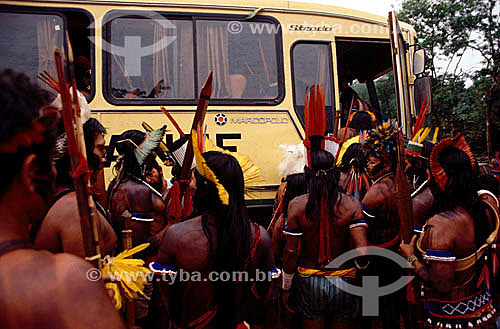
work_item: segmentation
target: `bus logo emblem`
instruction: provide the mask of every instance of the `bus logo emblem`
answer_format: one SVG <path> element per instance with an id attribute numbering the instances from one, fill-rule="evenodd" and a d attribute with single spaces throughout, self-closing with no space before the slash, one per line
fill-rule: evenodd
<path id="1" fill-rule="evenodd" d="M 217 113 L 215 116 L 215 123 L 220 126 L 222 126 L 226 124 L 227 120 L 227 118 L 225 114 L 221 113 Z"/>

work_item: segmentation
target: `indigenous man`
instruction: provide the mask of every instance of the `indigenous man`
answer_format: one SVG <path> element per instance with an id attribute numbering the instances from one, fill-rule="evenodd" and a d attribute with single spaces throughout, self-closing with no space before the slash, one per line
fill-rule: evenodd
<path id="1" fill-rule="evenodd" d="M 490 170 L 493 175 L 500 181 L 500 151 L 496 151 L 494 155 L 494 156 L 490 162 Z"/>
<path id="2" fill-rule="evenodd" d="M 147 262 L 154 260 L 166 223 L 166 206 L 163 200 L 161 193 L 146 182 L 146 167 L 152 167 L 151 162 L 156 161 L 153 150 L 157 148 L 164 135 L 166 126 L 146 134 L 138 130 L 128 130 L 121 134 L 117 142 L 116 149 L 120 156 L 117 162 L 118 175 L 113 179 L 108 188 L 109 209 L 113 226 L 120 237 L 123 229 L 132 230 L 132 245 L 136 246 L 146 242 L 150 242 L 150 247 L 138 256 L 142 258 Z M 141 296 L 135 301 L 135 311 L 136 323 L 147 325 L 149 304 L 149 298 L 152 294 L 152 285 L 150 281 L 146 286 L 144 292 L 148 299 Z"/>
<path id="3" fill-rule="evenodd" d="M 453 138 L 446 138 L 434 147 L 430 159 L 432 177 L 430 186 L 435 199 L 435 215 L 428 220 L 416 244 L 418 250 L 415 250 L 416 235 L 409 244 L 401 244 L 400 249 L 401 253 L 414 268 L 416 273 L 425 284 L 425 291 L 427 318 L 427 325 L 432 328 L 495 328 L 494 322 L 496 318 L 495 310 L 492 306 L 489 284 L 490 280 L 487 261 L 495 259 L 494 250 L 491 245 L 495 241 L 498 230 L 498 213 L 494 206 L 485 203 L 478 197 L 479 187 L 475 172 L 475 161 L 463 136 L 460 134 Z"/>
<path id="4" fill-rule="evenodd" d="M 305 169 L 308 193 L 293 199 L 288 208 L 288 218 L 284 232 L 287 238 L 283 261 L 283 288 L 284 292 L 283 300 L 286 305 L 291 287 L 297 310 L 301 317 L 303 328 L 349 328 L 350 322 L 356 314 L 358 303 L 357 297 L 337 288 L 345 282 L 352 282 L 357 272 L 352 262 L 344 264 L 341 268 L 330 269 L 325 268 L 332 260 L 354 247 L 366 247 L 366 224 L 363 219 L 362 209 L 358 200 L 341 192 L 336 183 L 334 168 L 334 156 L 329 152 L 319 149 L 312 149 L 310 153 L 310 162 Z"/>
<path id="5" fill-rule="evenodd" d="M 162 283 L 160 293 L 168 302 L 167 311 L 174 328 L 234 328 L 243 321 L 258 322 L 254 317 L 258 315 L 260 321 L 273 322 L 279 317 L 277 294 L 271 287 L 277 286 L 280 271 L 275 268 L 270 237 L 264 228 L 250 222 L 244 200 L 244 180 L 242 170 L 234 156 L 215 151 L 200 154 L 194 137 L 193 146 L 197 166 L 192 175 L 191 187 L 195 192 L 193 200 L 196 213 L 201 215 L 189 220 L 175 224 L 167 228 L 162 241 L 157 261 L 149 266 L 154 272 L 167 274 L 172 278 L 189 274 L 193 275 L 191 279 L 166 283 Z M 261 310 L 259 314 L 249 312 L 249 300 L 256 298 L 259 300 Z M 222 275 L 231 275 L 230 280 L 222 280 Z M 258 281 L 257 275 L 263 275 L 267 279 Z M 252 281 L 256 281 L 255 289 L 251 289 Z M 235 277 L 236 273 L 244 273 Z"/>
<path id="6" fill-rule="evenodd" d="M 394 127 L 387 121 L 370 132 L 367 139 L 363 142 L 363 147 L 368 154 L 367 173 L 373 183 L 362 200 L 363 212 L 368 225 L 367 232 L 368 241 L 371 245 L 389 249 L 396 252 L 400 241 L 399 233 L 400 229 L 399 217 L 393 196 L 394 178 L 397 161 L 396 142 L 394 134 Z M 380 317 L 382 321 L 383 328 L 391 329 L 400 328 L 400 305 L 405 300 L 401 291 L 379 298 L 384 307 L 380 308 Z M 379 257 L 373 260 L 366 274 L 379 277 L 381 287 L 397 281 L 403 273 L 399 265 L 389 259 Z M 371 318 L 364 318 L 364 321 L 370 322 Z"/>
<path id="7" fill-rule="evenodd" d="M 158 138 L 151 133 L 146 134 L 138 130 L 128 130 L 120 135 L 116 148 L 120 156 L 117 162 L 118 175 L 113 179 L 108 188 L 109 209 L 113 225 L 118 233 L 125 229 L 133 229 L 133 244 L 134 246 L 150 241 L 156 248 L 155 254 L 162 236 L 155 236 L 164 229 L 167 223 L 166 218 L 166 206 L 160 192 L 146 182 L 146 167 L 152 167 L 151 162 L 156 161 L 152 152 L 159 144 L 163 135 Z M 121 217 L 125 210 L 132 214 L 131 218 Z"/>
<path id="8" fill-rule="evenodd" d="M 339 166 L 340 173 L 339 182 L 339 186 L 348 194 L 354 196 L 357 200 L 362 200 L 370 186 L 370 182 L 366 173 L 366 168 L 367 156 L 363 151 L 360 143 L 352 143 L 343 154 L 338 155 L 343 157 Z"/>
<path id="9" fill-rule="evenodd" d="M 55 157 L 56 167 L 58 171 L 57 181 L 58 191 L 55 197 L 52 201 L 52 205 L 47 213 L 40 226 L 34 226 L 32 234 L 36 248 L 48 250 L 55 253 L 62 252 L 70 253 L 85 258 L 85 251 L 83 237 L 80 224 L 76 193 L 73 187 L 73 180 L 70 175 L 71 166 L 64 134 L 58 137 Z M 83 126 L 88 163 L 91 171 L 91 183 L 95 182 L 98 174 L 103 168 L 105 160 L 105 144 L 104 137 L 106 130 L 96 119 L 90 118 Z M 111 254 L 117 246 L 117 238 L 107 218 L 106 212 L 94 197 L 98 214 L 98 230 L 100 234 L 99 241 L 104 255 Z"/>
<path id="10" fill-rule="evenodd" d="M 347 141 L 352 138 L 356 136 L 360 135 L 361 132 L 371 130 L 374 126 L 376 119 L 375 115 L 367 110 L 368 111 L 359 111 L 353 112 L 352 117 L 350 120 L 349 127 L 344 127 L 339 129 L 338 135 L 338 139 L 342 141 Z"/>
<path id="11" fill-rule="evenodd" d="M 29 240 L 28 225 L 36 223 L 42 218 L 55 189 L 55 173 L 50 156 L 55 140 L 53 133 L 58 110 L 49 106 L 47 93 L 29 81 L 25 75 L 16 73 L 10 70 L 0 70 L 0 161 L 4 167 L 0 181 L 0 212 L 2 216 L 0 222 L 0 327 L 5 329 L 14 328 L 125 328 L 105 291 L 102 281 L 91 281 L 86 278 L 90 265 L 78 257 L 68 254 L 55 255 L 47 251 L 35 251 Z"/>
<path id="12" fill-rule="evenodd" d="M 412 199 L 412 204 L 414 223 L 417 227 L 422 227 L 427 219 L 431 217 L 432 206 L 434 199 L 429 187 L 430 173 L 427 163 L 434 144 L 426 141 L 423 144 L 409 143 L 406 152 L 407 165 L 405 171 L 407 175 L 412 183 L 412 191 L 411 195 Z"/>
<path id="13" fill-rule="evenodd" d="M 288 216 L 287 213 L 289 203 L 296 197 L 307 193 L 307 188 L 304 173 L 296 173 L 287 176 L 285 180 L 286 186 L 283 197 L 283 201 L 282 208 L 283 210 L 272 228 L 272 238 L 273 250 L 277 264 L 281 265 L 282 261 L 282 257 L 286 241 L 283 231 L 286 226 Z"/>
<path id="14" fill-rule="evenodd" d="M 146 182 L 152 186 L 156 190 L 162 194 L 164 201 L 171 185 L 163 176 L 163 171 L 161 167 L 157 161 L 149 161 L 145 169 L 145 176 Z"/>

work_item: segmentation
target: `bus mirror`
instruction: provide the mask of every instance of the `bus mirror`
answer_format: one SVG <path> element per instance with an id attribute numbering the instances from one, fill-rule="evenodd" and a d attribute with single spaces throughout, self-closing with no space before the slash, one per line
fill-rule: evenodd
<path id="1" fill-rule="evenodd" d="M 420 74 L 424 71 L 425 63 L 425 50 L 423 49 L 419 49 L 414 52 L 413 61 L 413 74 L 416 75 Z"/>

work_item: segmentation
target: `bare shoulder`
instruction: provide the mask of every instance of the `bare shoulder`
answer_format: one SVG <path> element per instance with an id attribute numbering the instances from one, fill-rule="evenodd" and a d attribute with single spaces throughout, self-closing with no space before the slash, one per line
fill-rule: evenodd
<path id="1" fill-rule="evenodd" d="M 44 220 L 47 224 L 61 221 L 62 219 L 67 225 L 68 220 L 76 215 L 78 218 L 78 207 L 77 200 L 75 192 L 70 192 L 62 197 L 61 199 L 57 200 L 52 207 L 48 211 Z"/>
<path id="2" fill-rule="evenodd" d="M 112 305 L 110 300 L 105 291 L 103 282 L 99 280 L 93 281 L 87 277 L 88 271 L 92 269 L 91 265 L 80 258 L 69 254 L 59 254 L 55 255 L 45 251 L 19 250 L 15 254 L 16 261 L 10 262 L 10 266 L 4 266 L 1 271 L 0 280 L 9 284 L 3 285 L 2 293 L 9 301 L 9 314 L 23 320 L 22 327 L 31 328 L 42 327 L 65 328 L 123 328 L 122 320 Z M 29 287 L 29 293 L 19 293 L 27 291 L 25 287 Z"/>
<path id="3" fill-rule="evenodd" d="M 194 232 L 202 231 L 201 224 L 201 217 L 199 216 L 186 221 L 181 222 L 168 226 L 163 235 L 162 240 L 160 247 L 160 253 L 165 252 L 168 250 L 172 251 L 174 247 L 181 243 L 185 242 L 189 242 L 188 236 Z"/>
<path id="4" fill-rule="evenodd" d="M 341 212 L 346 214 L 347 215 L 352 217 L 353 216 L 359 215 L 362 211 L 362 209 L 360 201 L 354 197 L 350 195 L 343 193 L 339 193 L 338 196 L 338 203 L 337 201 L 338 206 L 341 210 Z"/>
<path id="5" fill-rule="evenodd" d="M 444 212 L 435 215 L 428 219 L 426 223 L 425 234 L 426 247 L 429 249 L 444 250 L 452 250 L 454 246 L 456 230 L 452 227 L 456 226 L 449 220 L 450 212 Z"/>
<path id="6" fill-rule="evenodd" d="M 288 209 L 288 213 L 289 217 L 292 210 L 293 212 L 304 211 L 309 197 L 309 194 L 305 194 L 296 197 L 289 202 Z"/>
<path id="7" fill-rule="evenodd" d="M 363 199 L 362 202 L 365 206 L 372 210 L 375 210 L 376 206 L 380 204 L 383 200 L 387 198 L 392 191 L 386 183 L 383 181 L 371 186 L 368 190 Z"/>
<path id="8" fill-rule="evenodd" d="M 272 240 L 271 236 L 267 230 L 263 227 L 260 225 L 256 225 L 255 227 L 259 229 L 260 233 L 259 231 L 260 237 L 259 246 L 264 249 L 269 249 L 267 250 L 272 251 Z"/>

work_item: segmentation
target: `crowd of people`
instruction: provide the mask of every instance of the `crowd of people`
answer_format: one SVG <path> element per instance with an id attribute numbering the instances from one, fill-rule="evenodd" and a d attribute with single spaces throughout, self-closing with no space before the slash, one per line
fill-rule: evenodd
<path id="1" fill-rule="evenodd" d="M 237 157 L 226 151 L 203 151 L 204 136 L 195 132 L 167 147 L 172 151 L 186 146 L 191 137 L 194 160 L 189 180 L 179 176 L 186 151 L 170 155 L 177 161 L 173 181 L 166 180 L 156 159 L 165 128 L 152 132 L 129 130 L 120 134 L 116 149 L 119 155 L 114 168 L 115 175 L 104 193 L 100 180 L 105 160 L 105 129 L 99 121 L 89 116 L 83 118 L 83 130 L 91 187 L 97 212 L 97 239 L 101 253 L 108 261 L 125 249 L 123 232 L 131 231 L 132 247 L 148 244 L 136 255 L 151 272 L 136 298 L 117 308 L 116 290 L 107 289 L 113 277 L 89 278 L 93 266 L 87 258 L 66 134 L 60 118 L 60 108 L 53 96 L 21 73 L 3 68 L 0 72 L 0 159 L 4 168 L 0 182 L 0 328 L 324 328 L 496 328 L 498 252 L 496 247 L 499 225 L 499 204 L 498 155 L 491 162 L 492 174 L 480 175 L 478 165 L 462 133 L 433 142 L 418 138 L 407 143 L 406 161 L 401 161 L 396 127 L 389 122 L 380 122 L 367 108 L 351 115 L 348 126 L 333 137 L 325 136 L 307 122 L 303 167 L 287 159 L 295 168 L 286 172 L 279 190 L 275 209 L 267 229 L 251 221 L 245 202 L 245 172 Z M 362 285 L 363 277 L 377 277 L 379 287 L 387 286 L 408 275 L 408 267 L 415 279 L 403 288 L 380 295 L 378 316 L 363 316 L 362 297 L 351 292 L 349 287 Z M 402 200 L 395 191 L 401 189 L 397 174 L 404 170 L 409 190 L 409 215 L 402 210 Z M 370 255 L 370 248 L 387 250 L 407 261 L 407 269 L 392 259 Z M 312 88 L 306 121 L 323 110 Z M 415 225 L 413 237 L 404 242 L 402 223 Z M 340 264 L 336 261 L 352 250 L 355 255 Z"/>

